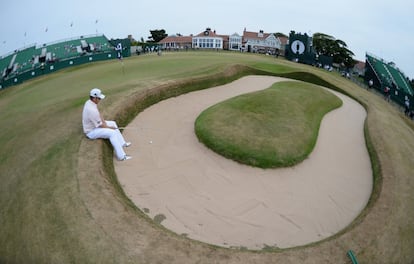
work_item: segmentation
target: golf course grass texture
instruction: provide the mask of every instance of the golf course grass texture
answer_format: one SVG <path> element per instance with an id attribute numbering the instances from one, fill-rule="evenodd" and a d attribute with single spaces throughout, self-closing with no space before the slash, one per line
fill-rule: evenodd
<path id="1" fill-rule="evenodd" d="M 304 160 L 312 151 L 316 143 L 321 120 L 326 113 L 342 105 L 342 101 L 330 92 L 312 84 L 293 81 L 277 82 L 269 88 L 264 90 L 238 96 L 217 104 L 207 109 L 200 114 L 195 123 L 195 132 L 200 141 L 217 153 L 225 157 L 247 165 L 263 168 L 271 168 L 292 166 Z"/>
<path id="2" fill-rule="evenodd" d="M 118 60 L 92 63 L 65 69 L 0 91 L 0 147 L 0 263 L 242 263 L 319 263 L 347 263 L 346 251 L 352 248 L 361 263 L 414 263 L 414 209 L 414 182 L 412 178 L 414 147 L 414 123 L 406 118 L 402 112 L 373 91 L 363 89 L 337 73 L 269 56 L 245 53 L 193 51 L 136 56 L 124 59 L 124 72 Z M 113 149 L 106 141 L 89 141 L 82 133 L 81 118 L 82 108 L 91 88 L 98 87 L 108 96 L 100 105 L 104 118 L 116 120 L 120 126 L 126 126 L 141 110 L 164 99 L 191 91 L 217 86 L 245 76 L 257 74 L 275 76 L 299 80 L 324 86 L 350 96 L 366 108 L 368 114 L 364 131 L 373 167 L 374 186 L 371 199 L 361 215 L 344 231 L 328 240 L 291 250 L 270 250 L 266 253 L 224 249 L 196 242 L 167 231 L 148 218 L 125 196 L 113 168 Z M 308 96 L 296 96 L 295 101 L 303 105 Z M 232 126 L 233 133 L 239 133 L 240 128 Z M 290 103 L 288 110 L 296 108 Z M 293 136 L 289 135 L 292 140 L 299 140 Z"/>

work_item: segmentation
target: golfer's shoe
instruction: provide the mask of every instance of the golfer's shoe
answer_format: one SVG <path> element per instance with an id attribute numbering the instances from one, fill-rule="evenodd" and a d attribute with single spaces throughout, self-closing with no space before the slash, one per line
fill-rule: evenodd
<path id="1" fill-rule="evenodd" d="M 123 161 L 132 159 L 132 157 L 128 155 L 126 155 L 120 160 Z"/>
<path id="2" fill-rule="evenodd" d="M 129 147 L 132 143 L 131 142 L 127 142 L 122 146 L 125 147 Z"/>

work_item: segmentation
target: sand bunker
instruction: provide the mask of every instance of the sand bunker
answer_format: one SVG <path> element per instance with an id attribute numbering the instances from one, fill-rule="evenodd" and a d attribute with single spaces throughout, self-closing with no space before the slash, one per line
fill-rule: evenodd
<path id="1" fill-rule="evenodd" d="M 285 248 L 302 245 L 321 240 L 333 235 L 350 224 L 367 204 L 372 188 L 372 170 L 364 139 L 363 128 L 366 113 L 363 107 L 353 100 L 341 94 L 334 92 L 343 102 L 343 106 L 327 114 L 322 121 L 316 146 L 310 157 L 295 167 L 280 169 L 260 169 L 242 165 L 218 155 L 199 142 L 194 133 L 194 123 L 199 114 L 209 106 L 241 94 L 268 88 L 274 83 L 283 80 L 275 77 L 247 76 L 229 84 L 187 94 L 160 102 L 140 113 L 124 132 L 125 137 L 134 143 L 127 151 L 134 159 L 124 162 L 114 161 L 117 176 L 128 197 L 142 210 L 170 230 L 196 240 L 225 247 L 243 247 L 251 249 L 261 249 L 267 246 Z"/>

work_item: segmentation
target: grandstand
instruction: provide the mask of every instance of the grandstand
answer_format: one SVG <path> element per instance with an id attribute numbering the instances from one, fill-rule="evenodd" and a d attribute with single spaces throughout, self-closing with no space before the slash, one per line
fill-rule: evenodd
<path id="1" fill-rule="evenodd" d="M 62 60 L 79 56 L 79 55 L 83 55 L 86 53 L 101 52 L 110 51 L 114 50 L 112 46 L 104 35 L 96 36 L 82 37 L 52 44 L 46 45 L 46 51 L 52 55 L 50 59 L 57 60 Z"/>
<path id="2" fill-rule="evenodd" d="M 111 59 L 116 58 L 113 44 L 103 35 L 90 35 L 88 36 L 82 36 L 78 37 L 41 45 L 42 46 L 31 45 L 15 51 L 0 57 L 0 89 L 12 85 L 19 83 L 30 78 L 69 66 L 76 65 L 96 60 Z M 128 52 L 123 56 L 130 56 Z M 79 59 L 87 56 L 87 59 Z M 126 50 L 130 47 L 125 47 Z"/>
<path id="3" fill-rule="evenodd" d="M 366 54 L 366 71 L 365 78 L 367 82 L 371 78 L 374 82 L 374 86 L 382 90 L 386 86 L 397 90 L 410 95 L 413 96 L 413 91 L 406 76 L 398 69 L 394 63 L 388 62 L 375 56 L 371 54 Z"/>
<path id="4" fill-rule="evenodd" d="M 373 81 L 373 87 L 382 93 L 385 87 L 390 88 L 390 96 L 391 100 L 395 102 L 401 106 L 404 106 L 405 99 L 407 99 L 411 102 L 410 106 L 410 110 L 414 112 L 414 93 L 408 79 L 403 72 L 398 69 L 394 63 L 386 61 L 371 54 L 366 53 L 366 64 L 364 81 L 367 83 L 371 80 Z"/>

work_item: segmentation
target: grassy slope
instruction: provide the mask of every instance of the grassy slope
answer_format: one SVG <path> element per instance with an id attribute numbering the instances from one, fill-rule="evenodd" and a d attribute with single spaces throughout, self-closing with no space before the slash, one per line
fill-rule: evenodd
<path id="1" fill-rule="evenodd" d="M 414 132 L 402 115 L 377 96 L 359 88 L 337 75 L 301 65 L 266 57 L 225 53 L 179 53 L 160 56 L 143 56 L 125 60 L 125 75 L 122 74 L 121 65 L 116 61 L 83 66 L 81 70 L 70 69 L 8 89 L 0 93 L 0 121 L 2 125 L 0 132 L 0 262 L 21 263 L 28 262 L 51 263 L 85 262 L 106 263 L 138 263 L 142 262 L 161 263 L 209 263 L 213 262 L 228 263 L 248 262 L 253 263 L 275 262 L 286 263 L 329 263 L 333 260 L 344 263 L 346 250 L 352 248 L 363 263 L 411 263 L 414 259 L 414 227 L 412 165 L 414 145 Z M 310 247 L 299 248 L 276 253 L 259 253 L 227 250 L 189 241 L 162 229 L 147 219 L 126 201 L 116 186 L 116 180 L 111 174 L 110 147 L 102 143 L 85 140 L 81 134 L 80 116 L 83 103 L 90 88 L 97 86 L 101 88 L 109 95 L 102 106 L 104 114 L 110 118 L 120 115 L 126 121 L 132 117 L 122 115 L 126 102 L 130 103 L 155 87 L 190 77 L 194 78 L 220 73 L 228 64 L 246 64 L 265 70 L 287 74 L 294 70 L 312 72 L 360 100 L 368 108 L 367 130 L 376 149 L 383 173 L 381 194 L 371 202 L 370 206 L 348 231 L 336 237 Z"/>

